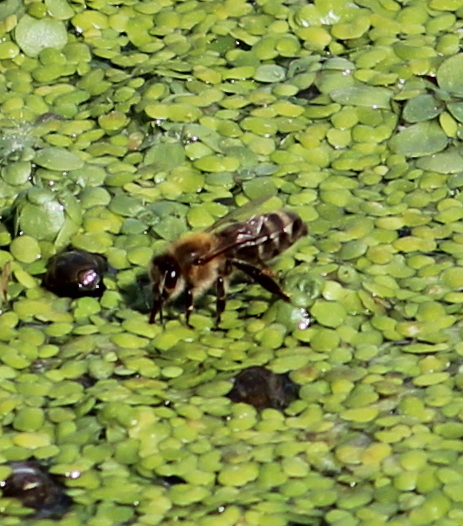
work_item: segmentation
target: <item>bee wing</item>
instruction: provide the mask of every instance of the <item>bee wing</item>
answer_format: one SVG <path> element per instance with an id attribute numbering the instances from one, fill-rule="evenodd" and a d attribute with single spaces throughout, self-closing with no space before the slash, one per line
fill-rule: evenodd
<path id="1" fill-rule="evenodd" d="M 231 250 L 248 245 L 256 245 L 268 238 L 268 233 L 262 229 L 263 215 L 258 215 L 249 219 L 248 221 L 232 224 L 225 228 L 219 235 L 220 240 L 213 250 L 196 261 L 196 264 L 200 265 L 205 264 L 220 255 Z M 224 236 L 220 236 L 222 232 Z"/>
<path id="2" fill-rule="evenodd" d="M 212 232 L 216 230 L 222 226 L 226 224 L 234 222 L 235 220 L 244 216 L 249 216 L 259 208 L 259 207 L 273 196 L 269 195 L 265 195 L 250 201 L 242 206 L 238 208 L 234 209 L 229 212 L 224 216 L 220 218 L 212 225 L 206 229 L 206 232 Z"/>

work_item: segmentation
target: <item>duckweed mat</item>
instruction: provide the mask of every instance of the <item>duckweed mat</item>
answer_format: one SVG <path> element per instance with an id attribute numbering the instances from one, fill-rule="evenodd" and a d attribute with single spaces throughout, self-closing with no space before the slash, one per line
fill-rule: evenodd
<path id="1" fill-rule="evenodd" d="M 0 4 L 0 268 L 0 416 L 0 479 L 6 481 L 16 467 L 32 461 L 58 480 L 73 503 L 55 517 L 45 517 L 9 492 L 0 499 L 1 525 L 118 526 L 332 526 L 461 526 L 463 522 L 463 341 L 463 193 L 463 54 L 459 53 L 463 13 L 460 0 L 285 0 L 24 0 L 6 0 Z M 232 286 L 220 330 L 214 331 L 213 293 L 200 300 L 187 328 L 178 304 L 169 309 L 165 326 L 148 324 L 150 293 L 146 278 L 150 258 L 185 231 L 205 229 L 234 207 L 269 194 L 264 210 L 294 209 L 308 225 L 309 235 L 273 264 L 292 303 L 274 299 L 257 285 L 240 280 Z M 40 286 L 49 259 L 68 246 L 104 256 L 109 266 L 102 297 L 60 298 Z M 263 367 L 298 384 L 298 398 L 261 409 L 229 398 L 234 376 L 247 367 Z"/>

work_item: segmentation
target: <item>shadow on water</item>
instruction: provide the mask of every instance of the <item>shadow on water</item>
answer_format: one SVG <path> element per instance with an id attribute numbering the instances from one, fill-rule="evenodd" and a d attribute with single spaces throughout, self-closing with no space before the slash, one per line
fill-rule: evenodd
<path id="1" fill-rule="evenodd" d="M 119 287 L 119 291 L 127 308 L 131 309 L 144 314 L 148 315 L 152 307 L 152 295 L 150 279 L 147 272 L 144 271 L 137 275 L 135 280 Z"/>

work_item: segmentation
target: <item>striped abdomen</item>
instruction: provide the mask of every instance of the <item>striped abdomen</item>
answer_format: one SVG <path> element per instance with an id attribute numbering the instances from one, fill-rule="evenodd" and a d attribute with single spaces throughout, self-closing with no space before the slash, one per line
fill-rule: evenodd
<path id="1" fill-rule="evenodd" d="M 286 210 L 252 217 L 248 221 L 231 225 L 217 234 L 224 239 L 236 239 L 236 244 L 228 250 L 226 254 L 229 259 L 234 259 L 257 264 L 266 262 L 276 257 L 285 251 L 299 239 L 307 234 L 307 228 L 299 216 Z"/>

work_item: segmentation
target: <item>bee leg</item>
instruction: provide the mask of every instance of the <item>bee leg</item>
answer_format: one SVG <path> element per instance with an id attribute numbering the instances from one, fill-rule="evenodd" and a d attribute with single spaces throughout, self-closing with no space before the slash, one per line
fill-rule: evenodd
<path id="1" fill-rule="evenodd" d="M 186 325 L 191 328 L 193 328 L 192 327 L 189 321 L 191 313 L 192 313 L 194 305 L 193 304 L 193 295 L 192 288 L 187 286 L 186 291 L 186 308 L 185 313 Z"/>
<path id="2" fill-rule="evenodd" d="M 221 316 L 225 309 L 226 301 L 225 282 L 224 277 L 219 275 L 217 279 L 216 286 L 217 291 L 216 312 L 216 328 L 220 324 Z"/>
<path id="3" fill-rule="evenodd" d="M 163 315 L 162 310 L 163 302 L 162 298 L 158 297 L 160 298 L 153 299 L 153 306 L 150 314 L 149 323 L 153 324 L 158 313 L 160 314 L 160 321 L 163 326 Z"/>
<path id="4" fill-rule="evenodd" d="M 237 269 L 242 271 L 268 291 L 278 296 L 282 299 L 286 301 L 290 301 L 290 299 L 283 291 L 279 284 L 271 277 L 270 278 L 269 272 L 252 265 L 239 261 L 233 260 L 233 264 Z"/>

